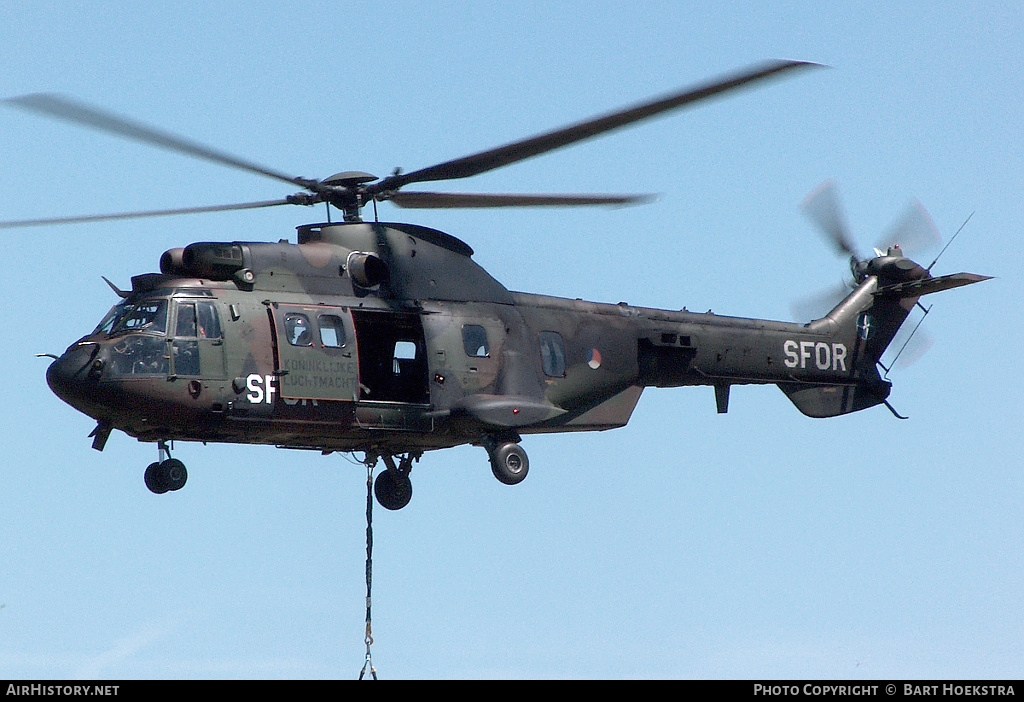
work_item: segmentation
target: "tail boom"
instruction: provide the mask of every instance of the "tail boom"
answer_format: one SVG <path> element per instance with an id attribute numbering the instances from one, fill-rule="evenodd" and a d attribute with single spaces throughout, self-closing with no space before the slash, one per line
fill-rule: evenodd
<path id="1" fill-rule="evenodd" d="M 715 389 L 718 412 L 727 411 L 729 386 L 739 384 L 776 384 L 803 414 L 812 417 L 834 417 L 886 403 L 892 386 L 879 375 L 878 363 L 921 296 L 987 280 L 986 276 L 964 273 L 934 277 L 917 264 L 896 254 L 867 261 L 858 286 L 827 315 L 806 325 L 684 313 L 664 313 L 663 324 L 652 325 L 639 340 L 640 386 L 668 387 L 688 385 L 712 385 Z"/>

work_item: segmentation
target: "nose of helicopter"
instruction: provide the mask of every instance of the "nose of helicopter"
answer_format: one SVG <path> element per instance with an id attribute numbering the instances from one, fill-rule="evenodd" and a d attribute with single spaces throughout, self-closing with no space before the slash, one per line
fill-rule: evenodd
<path id="1" fill-rule="evenodd" d="M 60 398 L 73 407 L 89 415 L 93 403 L 89 401 L 90 395 L 89 389 L 96 384 L 97 358 L 100 348 L 98 344 L 80 342 L 71 347 L 50 365 L 46 373 L 47 382 L 52 391 Z"/>

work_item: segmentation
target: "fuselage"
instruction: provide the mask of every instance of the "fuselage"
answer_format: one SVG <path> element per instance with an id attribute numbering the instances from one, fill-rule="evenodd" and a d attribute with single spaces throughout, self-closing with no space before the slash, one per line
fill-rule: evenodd
<path id="1" fill-rule="evenodd" d="M 472 261 L 469 247 L 450 236 L 420 227 L 360 223 L 300 227 L 299 244 L 199 244 L 165 254 L 164 272 L 135 277 L 132 290 L 96 328 L 51 365 L 47 378 L 56 394 L 103 425 L 147 441 L 183 440 L 266 444 L 331 451 L 418 451 L 538 432 L 601 430 L 625 425 L 645 386 L 711 385 L 719 389 L 746 383 L 806 384 L 813 387 L 851 384 L 876 372 L 862 357 L 865 345 L 852 326 L 845 336 L 829 318 L 807 325 L 572 300 L 508 291 Z"/>

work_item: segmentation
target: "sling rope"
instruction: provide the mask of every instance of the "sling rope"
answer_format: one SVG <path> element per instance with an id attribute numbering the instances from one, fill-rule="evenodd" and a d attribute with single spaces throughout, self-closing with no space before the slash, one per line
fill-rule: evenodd
<path id="1" fill-rule="evenodd" d="M 376 463 L 376 457 L 367 454 L 365 461 L 367 468 L 367 496 L 366 517 L 367 521 L 366 538 L 366 600 L 365 633 L 364 642 L 366 646 L 365 661 L 358 678 L 362 680 L 368 670 L 374 680 L 377 680 L 377 673 L 371 658 L 371 646 L 373 642 L 371 624 L 371 595 L 372 573 L 372 516 L 373 494 L 373 469 Z"/>

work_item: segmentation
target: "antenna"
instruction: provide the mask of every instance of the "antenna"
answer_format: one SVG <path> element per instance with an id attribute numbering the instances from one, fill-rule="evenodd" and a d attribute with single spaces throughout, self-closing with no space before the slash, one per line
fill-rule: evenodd
<path id="1" fill-rule="evenodd" d="M 941 250 L 931 264 L 927 267 L 926 271 L 930 273 L 931 270 L 941 256 L 953 242 L 959 234 L 962 231 L 973 216 L 974 212 L 973 211 L 953 236 Z"/>

